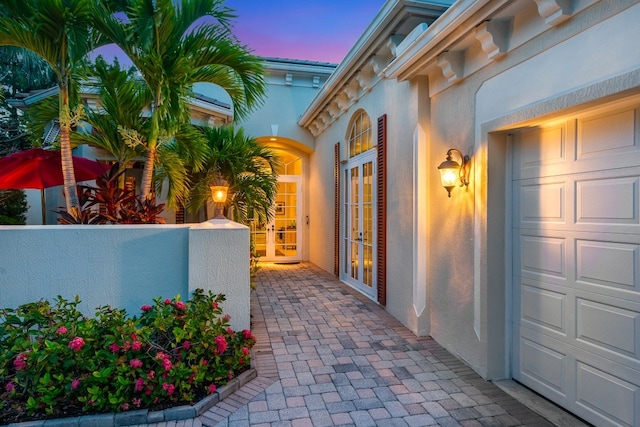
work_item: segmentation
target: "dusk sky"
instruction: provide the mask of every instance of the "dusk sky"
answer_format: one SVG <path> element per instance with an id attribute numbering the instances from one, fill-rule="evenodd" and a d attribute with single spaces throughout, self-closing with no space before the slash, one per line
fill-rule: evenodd
<path id="1" fill-rule="evenodd" d="M 233 34 L 257 56 L 307 60 L 321 62 L 340 63 L 364 31 L 384 4 L 385 0 L 227 0 L 225 4 L 233 10 L 236 17 L 233 21 Z M 111 45 L 96 50 L 94 55 L 101 54 L 108 60 L 116 55 L 122 64 L 127 66 L 132 65 L 117 47 Z"/>
<path id="2" fill-rule="evenodd" d="M 235 10 L 236 17 L 234 34 L 258 56 L 310 60 L 324 62 L 339 63 L 365 30 L 384 3 L 383 0 L 227 0 L 226 5 Z"/>

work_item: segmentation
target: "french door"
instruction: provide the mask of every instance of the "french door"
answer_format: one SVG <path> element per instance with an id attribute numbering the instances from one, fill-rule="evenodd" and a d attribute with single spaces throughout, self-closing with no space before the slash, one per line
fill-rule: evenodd
<path id="1" fill-rule="evenodd" d="M 301 210 L 298 205 L 301 198 L 301 177 L 292 175 L 279 175 L 278 189 L 274 208 L 275 214 L 274 218 L 269 224 L 261 226 L 256 222 L 252 222 L 251 226 L 252 240 L 256 251 L 261 261 L 285 262 L 301 260 L 300 243 L 301 235 L 297 227 L 301 222 Z"/>
<path id="2" fill-rule="evenodd" d="M 374 260 L 375 248 L 375 199 L 376 189 L 375 150 L 369 150 L 363 154 L 351 159 L 343 171 L 343 195 L 343 214 L 344 222 L 342 244 L 343 262 L 341 279 L 373 298 L 377 295 Z"/>

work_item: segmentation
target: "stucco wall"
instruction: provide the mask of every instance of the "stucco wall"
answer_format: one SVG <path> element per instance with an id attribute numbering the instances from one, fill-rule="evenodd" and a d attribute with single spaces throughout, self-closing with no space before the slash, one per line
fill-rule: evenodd
<path id="1" fill-rule="evenodd" d="M 431 152 L 433 172 L 450 146 L 472 155 L 473 164 L 471 184 L 468 190 L 455 189 L 449 201 L 436 178 L 432 180 L 430 200 L 431 264 L 429 284 L 431 292 L 431 335 L 450 351 L 463 359 L 482 375 L 491 378 L 508 377 L 509 324 L 508 271 L 511 261 L 509 251 L 509 230 L 505 228 L 509 203 L 507 167 L 509 160 L 506 130 L 532 119 L 551 118 L 616 94 L 638 89 L 640 81 L 633 82 L 634 71 L 640 70 L 640 48 L 633 37 L 624 36 L 640 25 L 640 5 L 629 7 L 617 2 L 618 12 L 604 1 L 573 17 L 562 26 L 552 28 L 448 89 L 431 98 Z M 494 131 L 505 132 L 492 135 Z"/>
<path id="2" fill-rule="evenodd" d="M 199 288 L 225 294 L 227 299 L 222 309 L 231 316 L 231 324 L 234 329 L 249 329 L 249 231 L 247 227 L 224 220 L 213 220 L 205 223 L 193 225 L 42 226 L 0 226 L 0 307 L 13 307 L 41 299 L 53 300 L 59 295 L 70 301 L 78 295 L 81 301 L 80 310 L 87 315 L 93 315 L 96 307 L 106 305 L 124 309 L 131 315 L 139 314 L 141 305 L 151 303 L 154 297 L 172 298 L 179 294 L 187 300 L 192 290 Z"/>
<path id="3" fill-rule="evenodd" d="M 333 208 L 334 201 L 333 180 L 333 166 L 334 144 L 340 142 L 342 151 L 341 160 L 348 160 L 346 140 L 349 123 L 355 112 L 362 109 L 368 114 L 372 124 L 372 138 L 376 144 L 377 117 L 387 114 L 387 168 L 387 201 L 389 208 L 387 219 L 387 310 L 416 333 L 424 329 L 429 315 L 425 312 L 421 313 L 423 317 L 418 317 L 413 306 L 413 138 L 419 112 L 419 91 L 416 83 L 381 80 L 367 93 L 360 97 L 356 103 L 316 139 L 316 151 L 311 155 L 310 204 L 313 220 L 310 229 L 310 261 L 328 271 L 333 273 L 333 246 L 327 244 L 327 236 L 332 236 L 334 231 Z M 318 211 L 330 214 L 317 215 Z"/>

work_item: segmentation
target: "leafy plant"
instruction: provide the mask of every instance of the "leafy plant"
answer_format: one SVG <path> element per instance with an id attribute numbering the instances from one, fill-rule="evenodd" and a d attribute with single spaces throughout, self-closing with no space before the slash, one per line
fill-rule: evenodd
<path id="1" fill-rule="evenodd" d="M 19 225 L 25 224 L 26 220 L 26 214 L 28 207 L 24 191 L 18 190 L 0 190 L 0 224 Z"/>
<path id="2" fill-rule="evenodd" d="M 221 304 L 225 297 L 196 289 L 190 301 L 182 301 L 179 295 L 172 299 L 155 298 L 152 305 L 144 305 L 140 316 L 128 317 L 125 311 L 106 306 L 97 308 L 94 318 L 85 317 L 78 309 L 79 299 L 68 301 L 59 296 L 53 305 L 46 300 L 23 305 L 15 309 L 0 309 L 0 334 L 2 338 L 0 357 L 0 423 L 77 415 L 83 413 L 120 412 L 139 408 L 160 409 L 171 405 L 191 403 L 209 394 L 249 367 L 250 351 L 256 340 L 249 330 L 235 332 L 228 326 L 229 316 L 223 315 Z"/>
<path id="3" fill-rule="evenodd" d="M 119 165 L 115 163 L 110 170 L 96 180 L 96 187 L 83 185 L 78 187 L 78 197 L 81 208 L 73 208 L 69 211 L 62 210 L 56 211 L 60 216 L 57 221 L 62 224 L 104 224 L 108 223 L 115 224 L 165 224 L 165 219 L 159 216 L 164 210 L 165 204 L 156 204 L 155 196 L 144 199 L 135 195 L 133 190 L 119 187 L 120 177 L 126 172 L 119 169 Z M 95 207 L 101 207 L 100 211 L 96 211 Z"/>

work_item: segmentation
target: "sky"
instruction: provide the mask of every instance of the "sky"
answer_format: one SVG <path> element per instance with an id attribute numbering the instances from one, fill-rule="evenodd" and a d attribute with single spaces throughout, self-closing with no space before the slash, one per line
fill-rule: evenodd
<path id="1" fill-rule="evenodd" d="M 339 63 L 346 55 L 385 3 L 385 0 L 227 0 L 226 5 L 235 10 L 236 15 L 234 33 L 238 39 L 252 50 L 253 54 L 264 57 L 273 57 L 335 63 Z"/>
<path id="2" fill-rule="evenodd" d="M 232 21 L 234 35 L 256 56 L 306 60 L 339 64 L 362 34 L 385 3 L 385 0 L 226 0 L 225 5 L 233 9 L 236 17 Z M 96 50 L 92 56 L 102 55 L 108 60 L 116 55 L 123 66 L 130 66 L 131 62 L 124 55 L 121 50 L 113 45 L 109 45 Z"/>

